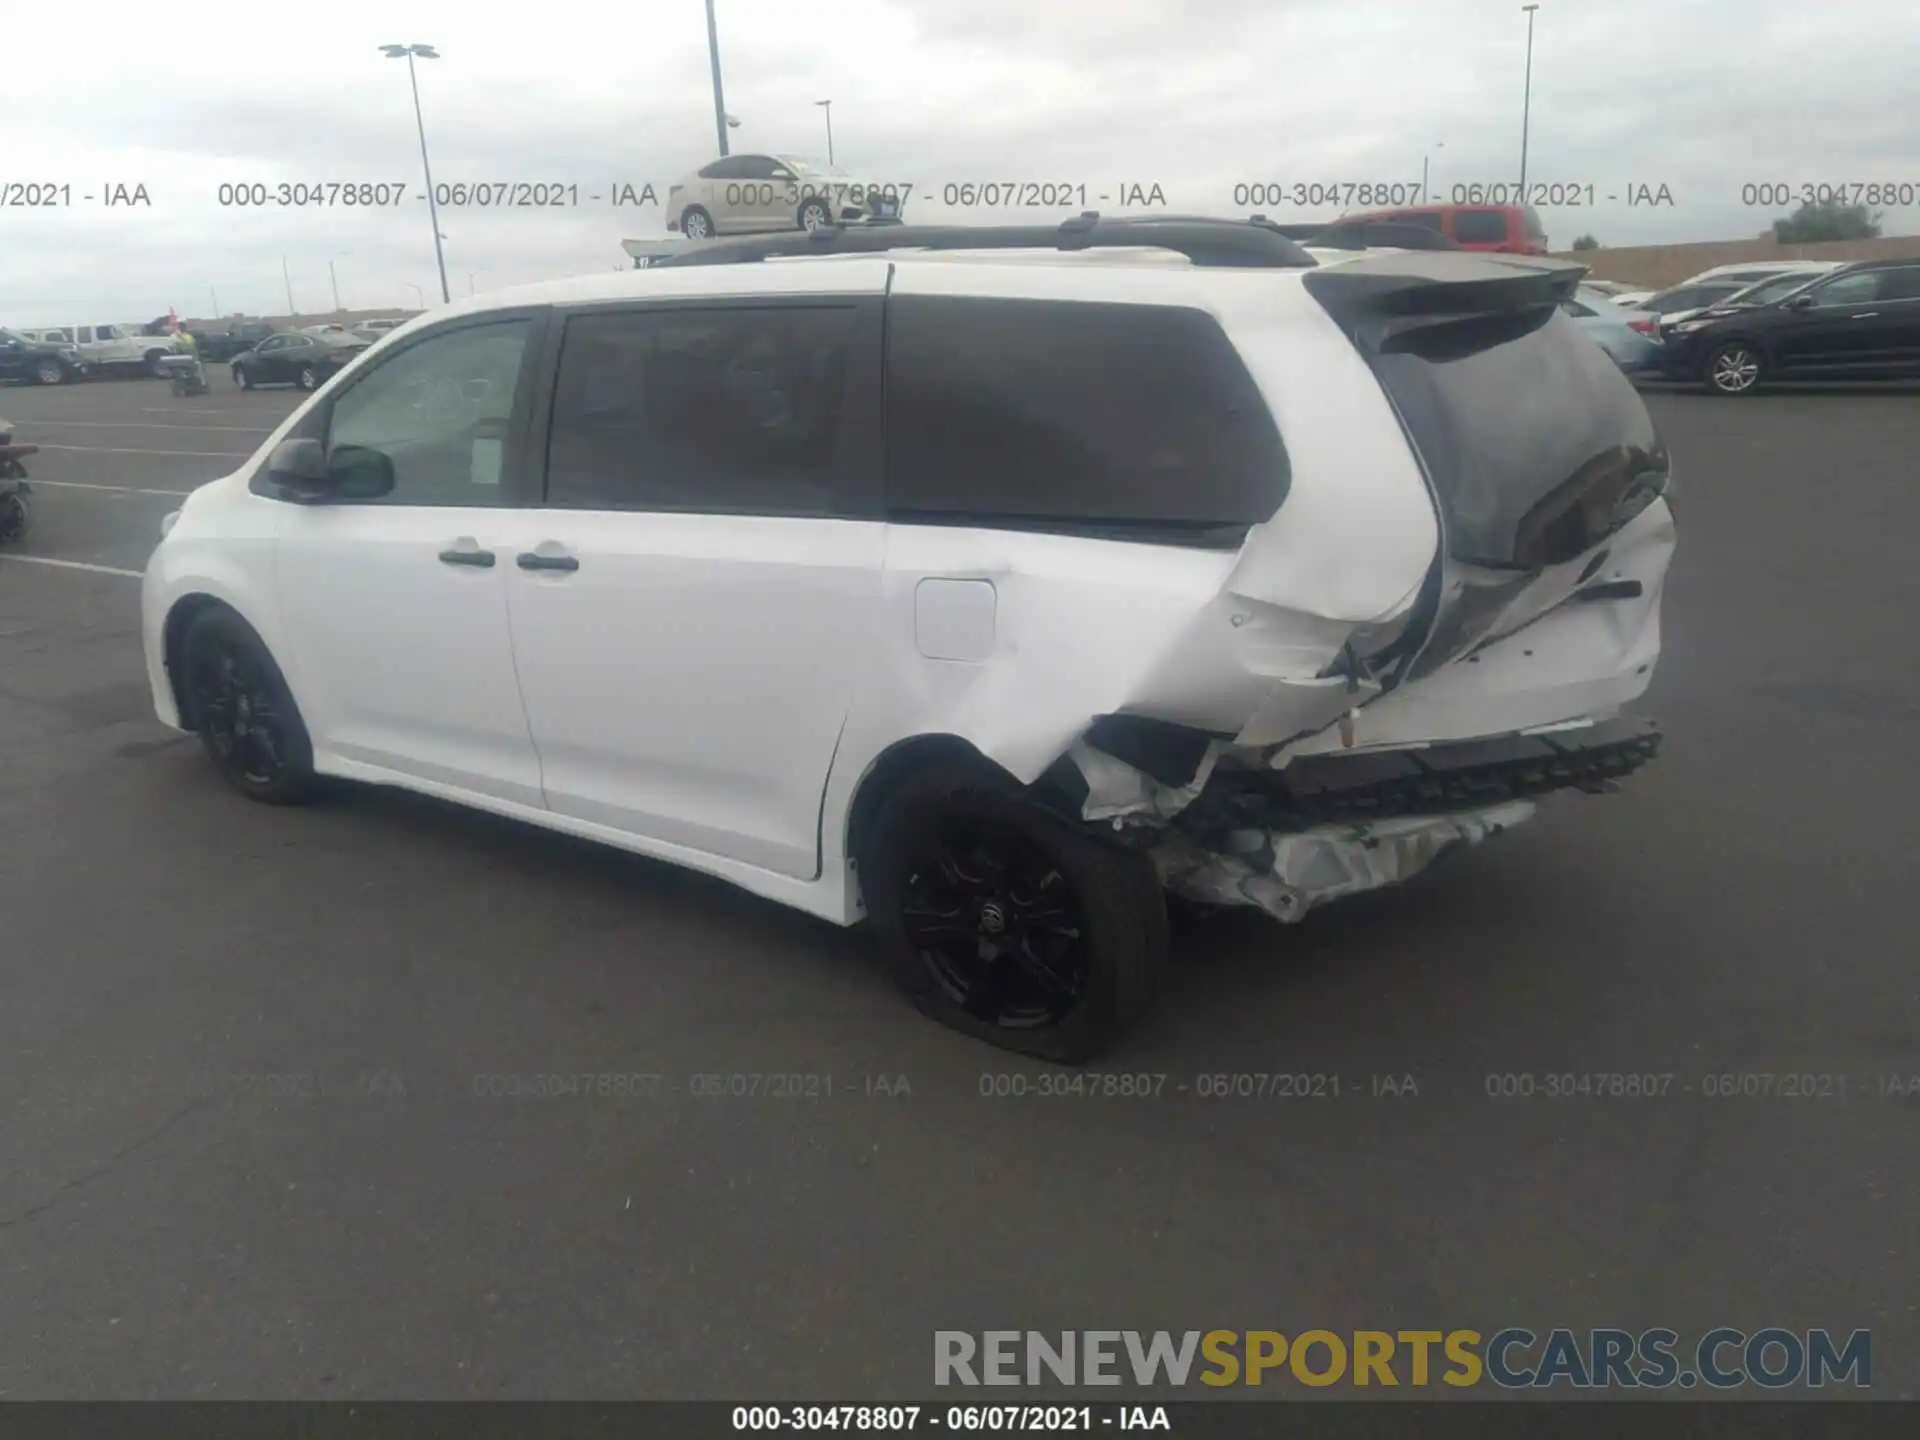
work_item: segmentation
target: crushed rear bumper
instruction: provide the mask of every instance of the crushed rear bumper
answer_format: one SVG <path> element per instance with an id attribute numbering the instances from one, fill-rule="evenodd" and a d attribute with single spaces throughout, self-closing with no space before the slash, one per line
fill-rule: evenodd
<path id="1" fill-rule="evenodd" d="M 1289 924 L 1328 900 L 1409 880 L 1448 850 L 1478 843 L 1533 816 L 1538 798 L 1562 790 L 1603 793 L 1656 756 L 1663 736 L 1656 725 L 1644 718 L 1620 718 L 1580 728 L 1363 754 L 1300 757 L 1278 772 L 1248 762 L 1244 753 L 1214 744 L 1183 785 L 1156 778 L 1112 755 L 1083 745 L 1070 753 L 1089 787 L 1081 815 L 1149 855 L 1169 892 L 1212 904 L 1252 904 Z"/>

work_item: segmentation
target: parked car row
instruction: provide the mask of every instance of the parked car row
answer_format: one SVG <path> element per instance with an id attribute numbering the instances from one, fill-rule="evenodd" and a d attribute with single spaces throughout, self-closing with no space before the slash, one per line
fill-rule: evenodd
<path id="1" fill-rule="evenodd" d="M 23 329 L 15 333 L 28 343 L 60 350 L 71 348 L 91 374 L 164 374 L 159 362 L 179 348 L 171 336 L 149 334 L 145 326 L 107 323 L 46 328 Z"/>

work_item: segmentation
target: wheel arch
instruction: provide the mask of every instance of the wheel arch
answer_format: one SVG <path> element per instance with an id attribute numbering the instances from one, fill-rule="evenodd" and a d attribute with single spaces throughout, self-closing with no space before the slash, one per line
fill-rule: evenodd
<path id="1" fill-rule="evenodd" d="M 209 589 L 195 588 L 184 591 L 172 601 L 162 622 L 161 651 L 168 686 L 174 700 L 181 729 L 191 731 L 192 726 L 183 683 L 184 642 L 189 629 L 196 619 L 211 610 L 224 610 L 236 617 L 258 637 L 292 693 L 293 685 L 281 656 L 277 654 L 262 627 L 238 605 L 228 598 Z M 295 704 L 300 704 L 296 693 Z"/>

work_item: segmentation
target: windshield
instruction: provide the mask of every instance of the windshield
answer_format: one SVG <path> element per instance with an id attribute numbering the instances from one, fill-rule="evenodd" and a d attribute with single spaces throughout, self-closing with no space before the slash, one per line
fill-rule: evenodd
<path id="1" fill-rule="evenodd" d="M 1747 306 L 1773 303 L 1783 299 L 1823 278 L 1824 272 L 1811 273 L 1796 273 L 1764 280 L 1726 298 L 1721 304 Z"/>
<path id="2" fill-rule="evenodd" d="M 779 156 L 780 161 L 798 175 L 833 176 L 844 176 L 847 172 L 836 166 L 823 164 L 795 156 Z"/>

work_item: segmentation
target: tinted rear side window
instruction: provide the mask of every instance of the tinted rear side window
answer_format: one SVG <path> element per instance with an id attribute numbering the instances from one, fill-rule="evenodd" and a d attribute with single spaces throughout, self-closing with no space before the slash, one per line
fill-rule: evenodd
<path id="1" fill-rule="evenodd" d="M 888 508 L 898 519 L 986 523 L 1026 528 L 1208 530 L 1267 521 L 1286 498 L 1287 458 L 1271 414 L 1232 344 L 1210 315 L 1188 308 L 899 295 L 888 303 L 886 406 Z"/>
<path id="2" fill-rule="evenodd" d="M 835 513 L 840 496 L 850 356 L 857 314 L 851 307 L 628 311 L 575 317 L 568 323 L 555 386 L 547 468 L 547 504 L 566 508 L 809 515 Z"/>
<path id="3" fill-rule="evenodd" d="M 1454 235 L 1457 241 L 1462 244 L 1504 243 L 1508 237 L 1508 221 L 1505 212 L 1490 210 L 1462 210 L 1455 213 Z"/>
<path id="4" fill-rule="evenodd" d="M 1468 317 L 1411 331 L 1388 342 L 1373 363 L 1417 442 L 1447 512 L 1448 541 L 1454 558 L 1486 566 L 1531 569 L 1576 558 L 1617 528 L 1665 488 L 1668 454 L 1639 395 L 1611 359 L 1562 313 L 1549 311 Z"/>

